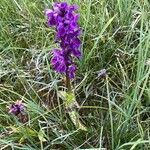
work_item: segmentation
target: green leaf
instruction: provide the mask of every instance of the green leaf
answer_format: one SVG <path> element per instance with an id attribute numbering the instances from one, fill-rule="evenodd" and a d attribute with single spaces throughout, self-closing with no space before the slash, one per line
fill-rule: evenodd
<path id="1" fill-rule="evenodd" d="M 74 105 L 75 100 L 75 96 L 73 92 L 69 93 L 67 93 L 66 96 L 66 104 L 69 108 L 69 104 L 71 106 L 73 103 Z"/>
<path id="2" fill-rule="evenodd" d="M 26 138 L 24 136 L 19 140 L 19 144 L 25 143 L 24 142 Z"/>
<path id="3" fill-rule="evenodd" d="M 40 141 L 45 142 L 47 140 L 44 138 L 45 134 L 44 131 L 41 129 L 38 133 L 38 137 Z"/>
<path id="4" fill-rule="evenodd" d="M 69 112 L 69 115 L 72 121 L 76 127 L 84 131 L 87 131 L 87 128 L 83 125 L 79 119 L 79 115 L 76 111 L 73 111 Z"/>
<path id="5" fill-rule="evenodd" d="M 62 100 L 66 100 L 66 92 L 64 91 L 58 91 L 58 95 Z"/>
<path id="6" fill-rule="evenodd" d="M 68 92 L 68 93 L 65 91 L 60 91 L 59 90 L 58 95 L 63 101 L 64 99 L 64 101 L 66 105 L 66 107 L 69 107 L 73 105 L 75 101 L 75 94 L 72 92 Z"/>

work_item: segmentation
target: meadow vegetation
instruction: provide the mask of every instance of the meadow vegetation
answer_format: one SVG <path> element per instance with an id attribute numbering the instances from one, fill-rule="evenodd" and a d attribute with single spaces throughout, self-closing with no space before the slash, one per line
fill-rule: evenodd
<path id="1" fill-rule="evenodd" d="M 150 150 L 150 0 L 68 0 L 67 2 L 71 4 L 77 4 L 79 7 L 80 18 L 79 23 L 82 29 L 82 33 L 81 37 L 82 45 L 81 49 L 82 53 L 82 59 L 76 61 L 78 68 L 76 78 L 72 80 L 72 85 L 75 91 L 76 99 L 80 106 L 77 110 L 80 115 L 80 121 L 86 126 L 87 131 L 76 128 L 69 118 L 62 105 L 63 101 L 58 91 L 65 89 L 64 80 L 63 76 L 54 71 L 50 63 L 51 56 L 50 52 L 56 45 L 54 38 L 54 32 L 53 28 L 48 28 L 44 13 L 44 9 L 52 7 L 53 0 L 0 0 L 0 150 L 46 150 L 55 149 L 66 150 L 81 149 L 102 150 L 105 148 L 108 150 Z M 26 107 L 26 114 L 28 119 L 21 123 L 17 117 L 8 113 L 8 106 L 18 100 L 22 100 Z M 102 69 L 106 69 L 107 76 L 100 76 L 99 73 Z"/>

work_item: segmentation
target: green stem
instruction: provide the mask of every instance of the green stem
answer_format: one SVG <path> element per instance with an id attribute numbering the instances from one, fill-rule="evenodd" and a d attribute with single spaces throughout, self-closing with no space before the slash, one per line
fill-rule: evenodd
<path id="1" fill-rule="evenodd" d="M 67 109 L 72 110 L 68 112 L 68 113 L 70 117 L 70 118 L 75 126 L 80 129 L 85 131 L 87 130 L 85 126 L 83 125 L 82 124 L 79 119 L 79 115 L 77 111 L 75 110 L 74 110 L 73 106 L 74 108 L 74 104 L 77 108 L 77 103 L 75 97 L 75 96 L 71 88 L 71 81 L 69 77 L 68 70 L 66 73 L 66 84 L 65 82 L 66 86 L 66 90 L 67 88 L 66 93 L 67 93 L 66 100 L 67 105 L 66 106 Z M 71 99 L 69 98 L 71 96 Z M 69 97 L 67 96 L 69 95 Z"/>
<path id="2" fill-rule="evenodd" d="M 68 73 L 66 73 L 66 84 L 67 92 L 71 92 L 72 91 L 71 88 L 71 83 Z"/>

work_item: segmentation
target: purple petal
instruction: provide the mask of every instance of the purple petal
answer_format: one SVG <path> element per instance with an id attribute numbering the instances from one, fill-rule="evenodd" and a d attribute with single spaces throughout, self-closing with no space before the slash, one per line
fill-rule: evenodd
<path id="1" fill-rule="evenodd" d="M 69 78 L 72 79 L 75 77 L 76 67 L 75 65 L 73 65 L 69 66 L 69 70 L 68 68 L 69 74 Z"/>

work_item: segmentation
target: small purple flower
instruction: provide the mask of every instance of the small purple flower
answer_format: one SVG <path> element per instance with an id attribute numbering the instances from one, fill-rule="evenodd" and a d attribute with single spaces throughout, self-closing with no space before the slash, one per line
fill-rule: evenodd
<path id="1" fill-rule="evenodd" d="M 69 66 L 68 70 L 69 74 L 69 78 L 71 79 L 75 77 L 76 66 L 74 65 L 70 65 L 72 66 Z"/>
<path id="2" fill-rule="evenodd" d="M 72 60 L 73 57 L 80 58 L 81 56 L 80 46 L 81 48 L 81 42 L 79 38 L 81 31 L 80 32 L 80 27 L 78 24 L 79 16 L 80 15 L 74 12 L 78 9 L 78 6 L 74 5 L 70 5 L 65 2 L 57 2 L 53 4 L 53 9 L 47 9 L 45 12 L 46 17 L 47 15 L 47 20 L 48 26 L 53 27 L 55 28 L 56 32 L 55 38 L 57 42 L 58 42 L 60 46 L 60 50 L 56 49 L 53 50 L 53 58 L 52 56 L 51 62 L 54 68 L 57 72 L 69 75 L 69 78 L 73 78 L 75 77 L 76 67 L 73 61 Z"/>
<path id="3" fill-rule="evenodd" d="M 62 50 L 56 49 L 54 49 L 53 52 L 53 58 L 51 60 L 52 66 L 53 64 L 54 69 L 61 73 L 65 73 L 66 71 L 67 65 L 66 67 L 65 59 L 63 55 Z"/>
<path id="4" fill-rule="evenodd" d="M 102 77 L 102 78 L 106 77 L 107 73 L 106 69 L 101 69 L 103 70 L 98 71 L 98 77 Z"/>
<path id="5" fill-rule="evenodd" d="M 24 112 L 25 111 L 25 107 L 23 103 L 21 102 L 23 101 L 18 101 L 18 99 L 15 103 L 10 105 L 9 108 L 9 113 L 10 113 L 17 116 L 18 115 Z"/>

